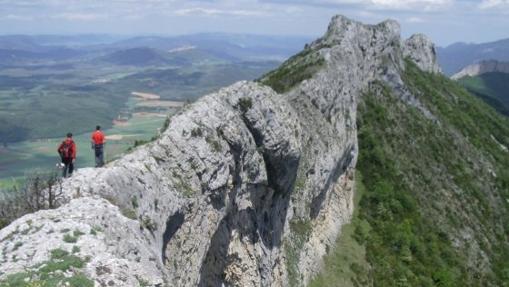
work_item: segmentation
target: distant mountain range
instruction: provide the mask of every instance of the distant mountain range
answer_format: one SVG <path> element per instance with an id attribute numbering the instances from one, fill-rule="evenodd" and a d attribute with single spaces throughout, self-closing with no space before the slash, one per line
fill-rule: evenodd
<path id="1" fill-rule="evenodd" d="M 465 67 L 483 60 L 488 60 L 509 61 L 509 39 L 504 39 L 493 42 L 477 44 L 457 43 L 451 45 L 444 48 L 437 48 L 438 59 L 443 71 L 446 75 L 450 76 L 458 72 Z"/>
<path id="2" fill-rule="evenodd" d="M 12 66 L 38 63 L 49 61 L 95 59 L 121 65 L 140 65 L 144 66 L 162 64 L 174 61 L 186 62 L 182 55 L 192 57 L 193 62 L 196 57 L 219 59 L 237 62 L 241 61 L 274 60 L 281 61 L 300 50 L 311 39 L 307 37 L 289 36 L 274 36 L 212 33 L 166 37 L 154 36 L 142 36 L 129 38 L 120 36 L 100 35 L 79 35 L 75 36 L 41 35 L 32 36 L 24 35 L 14 35 L 0 36 L 0 65 Z M 176 54 L 190 50 L 196 50 L 192 53 L 182 53 L 177 57 L 169 53 Z"/>
<path id="3" fill-rule="evenodd" d="M 23 35 L 0 36 L 0 143 L 5 144 L 27 140 L 60 136 L 63 130 L 71 130 L 77 134 L 100 122 L 104 128 L 109 128 L 117 115 L 122 112 L 133 91 L 158 94 L 163 100 L 190 101 L 224 86 L 240 80 L 254 80 L 280 64 L 280 62 L 304 47 L 308 39 L 303 37 L 263 36 L 219 34 L 202 34 L 171 37 L 129 37 L 101 35 L 60 36 L 56 35 L 29 36 Z M 75 121 L 58 121 L 56 115 L 60 118 L 71 118 Z"/>
<path id="4" fill-rule="evenodd" d="M 464 68 L 459 72 L 455 74 L 450 78 L 455 79 L 459 79 L 468 76 L 473 77 L 489 73 L 493 73 L 497 72 L 504 73 L 509 73 L 509 62 L 502 62 L 494 60 L 485 60 L 487 61 L 482 61 L 468 66 Z"/>

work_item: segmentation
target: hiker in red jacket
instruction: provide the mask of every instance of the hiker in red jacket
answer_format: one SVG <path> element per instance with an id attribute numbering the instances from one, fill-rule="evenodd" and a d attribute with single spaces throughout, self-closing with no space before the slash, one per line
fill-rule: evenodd
<path id="1" fill-rule="evenodd" d="M 58 152 L 60 155 L 63 165 L 64 163 L 63 173 L 63 177 L 66 177 L 72 175 L 74 168 L 74 164 L 76 157 L 77 150 L 76 145 L 72 138 L 72 133 L 68 133 L 66 139 L 62 142 L 58 148 Z"/>
<path id="2" fill-rule="evenodd" d="M 104 134 L 101 130 L 101 126 L 96 126 L 96 131 L 92 133 L 91 139 L 92 141 L 92 149 L 94 149 L 95 153 L 95 157 L 96 167 L 102 167 L 104 164 L 104 150 L 105 138 Z"/>

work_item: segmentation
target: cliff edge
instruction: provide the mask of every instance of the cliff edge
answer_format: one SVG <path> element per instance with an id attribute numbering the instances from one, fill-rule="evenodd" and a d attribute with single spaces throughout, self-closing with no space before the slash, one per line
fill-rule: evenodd
<path id="1" fill-rule="evenodd" d="M 358 151 L 356 117 L 358 99 L 371 83 L 379 81 L 392 88 L 402 100 L 427 111 L 403 84 L 401 73 L 405 68 L 404 57 L 409 57 L 422 69 L 433 74 L 439 72 L 433 44 L 420 35 L 402 42 L 399 24 L 394 21 L 386 21 L 376 25 L 366 25 L 337 15 L 332 20 L 325 35 L 257 82 L 240 82 L 200 99 L 171 118 L 169 126 L 156 141 L 140 147 L 104 168 L 80 170 L 63 184 L 64 195 L 58 209 L 41 211 L 24 216 L 0 231 L 0 280 L 15 275 L 25 280 L 43 280 L 40 270 L 66 256 L 82 262 L 58 273 L 65 278 L 82 276 L 99 286 L 275 286 L 303 285 L 320 270 L 322 259 L 341 231 L 341 226 L 350 221 L 353 209 L 354 173 Z"/>

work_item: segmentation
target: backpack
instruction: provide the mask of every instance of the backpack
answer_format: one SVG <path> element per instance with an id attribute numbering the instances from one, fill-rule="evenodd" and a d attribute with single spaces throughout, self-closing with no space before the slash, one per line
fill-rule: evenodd
<path id="1" fill-rule="evenodd" d="M 71 159 L 72 157 L 72 141 L 68 141 L 66 140 L 64 141 L 63 141 L 59 150 L 60 155 L 62 159 Z"/>

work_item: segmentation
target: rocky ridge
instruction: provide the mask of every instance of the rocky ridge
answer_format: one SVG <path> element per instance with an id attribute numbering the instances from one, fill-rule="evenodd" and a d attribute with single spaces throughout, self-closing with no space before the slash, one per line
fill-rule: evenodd
<path id="1" fill-rule="evenodd" d="M 509 73 L 509 62 L 502 62 L 495 60 L 486 60 L 481 62 L 470 65 L 464 68 L 459 72 L 450 77 L 455 80 L 457 80 L 468 76 L 472 77 L 477 76 L 488 73 L 496 72 L 505 73 Z"/>
<path id="2" fill-rule="evenodd" d="M 27 269 L 33 270 L 32 276 L 37 280 L 37 265 L 46 262 L 56 248 L 73 253 L 87 262 L 79 270 L 99 286 L 273 286 L 304 285 L 320 269 L 321 259 L 352 215 L 354 186 L 354 171 L 357 155 L 356 112 L 358 99 L 370 84 L 377 81 L 385 83 L 403 100 L 429 113 L 405 87 L 400 74 L 405 68 L 404 58 L 409 57 L 422 69 L 434 73 L 439 71 L 432 43 L 421 36 L 415 36 L 406 41 L 401 41 L 399 24 L 389 20 L 376 25 L 366 25 L 337 15 L 332 20 L 325 36 L 307 46 L 303 52 L 283 64 L 292 74 L 315 66 L 312 74 L 297 82 L 282 94 L 263 84 L 281 78 L 265 78 L 258 82 L 240 82 L 201 99 L 170 119 L 170 124 L 157 140 L 139 148 L 104 168 L 80 170 L 63 184 L 64 196 L 58 209 L 42 211 L 22 217 L 0 231 L 0 280 Z"/>

